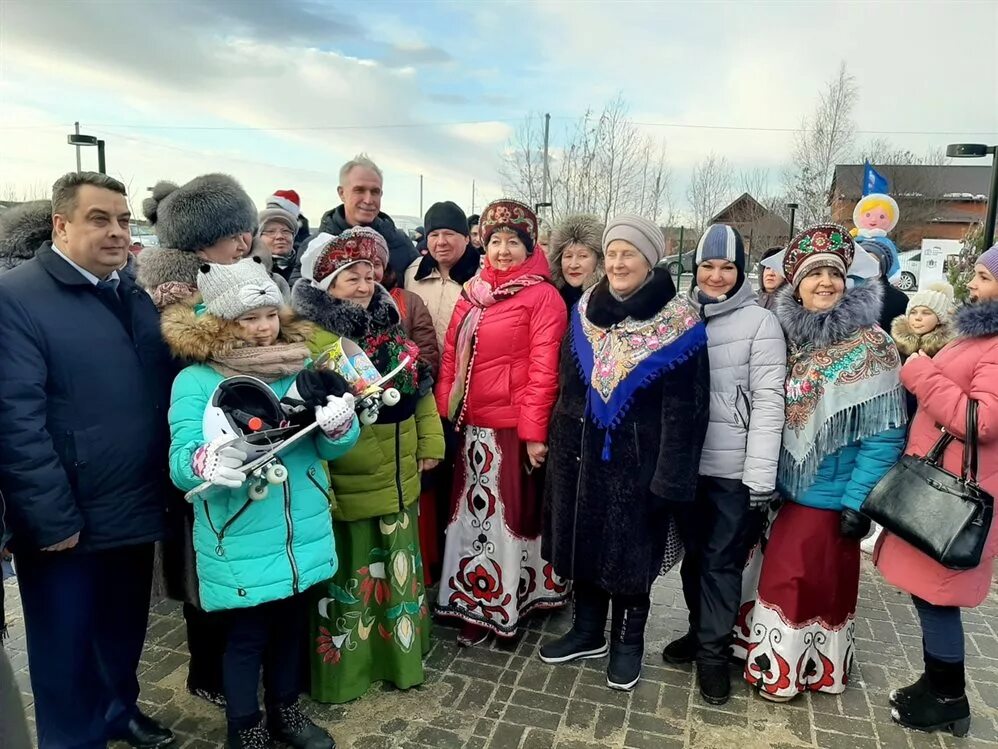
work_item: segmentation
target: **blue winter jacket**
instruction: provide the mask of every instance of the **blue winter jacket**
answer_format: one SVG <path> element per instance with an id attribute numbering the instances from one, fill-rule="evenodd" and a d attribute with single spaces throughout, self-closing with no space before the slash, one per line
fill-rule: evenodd
<path id="1" fill-rule="evenodd" d="M 0 277 L 0 483 L 14 552 L 29 553 L 81 533 L 77 553 L 151 542 L 162 537 L 169 482 L 166 459 L 168 440 L 166 417 L 171 382 L 177 368 L 161 336 L 159 315 L 149 296 L 125 273 L 120 273 L 116 304 L 101 298 L 93 285 L 46 243 L 33 258 Z"/>
<path id="2" fill-rule="evenodd" d="M 780 487 L 781 493 L 799 504 L 814 508 L 840 511 L 846 507 L 857 512 L 871 490 L 899 459 L 906 440 L 906 427 L 899 427 L 890 429 L 847 446 L 825 457 L 819 466 L 813 483 L 800 497 L 792 497 L 785 487 Z"/>
<path id="3" fill-rule="evenodd" d="M 202 607 L 209 611 L 243 608 L 290 597 L 332 577 L 337 567 L 328 496 L 329 485 L 323 462 L 339 458 L 355 444 L 360 433 L 356 417 L 348 433 L 334 442 L 322 435 L 307 438 L 278 456 L 290 473 L 286 483 L 271 487 L 267 497 L 259 501 L 249 500 L 247 486 L 234 490 L 215 487 L 193 499 L 195 514 L 194 541 Z M 203 432 L 203 417 L 213 392 L 224 377 L 206 364 L 196 364 L 183 369 L 174 382 L 169 418 L 171 434 L 170 471 L 174 484 L 185 492 L 203 483 L 190 466 L 195 451 L 206 442 Z M 280 399 L 294 382 L 294 375 L 269 384 Z"/>

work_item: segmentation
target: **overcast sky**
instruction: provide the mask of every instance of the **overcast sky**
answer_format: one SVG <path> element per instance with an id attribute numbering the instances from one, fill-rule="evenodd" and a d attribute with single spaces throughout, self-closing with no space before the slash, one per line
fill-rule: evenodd
<path id="1" fill-rule="evenodd" d="M 638 122 L 754 129 L 647 126 L 655 138 L 664 138 L 674 171 L 673 202 L 682 211 L 689 166 L 710 149 L 739 166 L 771 168 L 774 179 L 788 155 L 792 134 L 766 129 L 795 128 L 844 59 L 861 89 L 856 119 L 861 141 L 883 136 L 918 153 L 956 141 L 998 142 L 998 3 L 992 0 L 929 2 L 666 2 L 555 0 L 504 2 L 257 0 L 0 0 L 0 194 L 12 184 L 23 190 L 44 189 L 76 163 L 65 136 L 78 119 L 84 132 L 106 139 L 108 171 L 126 182 L 137 198 L 158 178 L 184 182 L 205 171 L 227 171 L 241 181 L 259 205 L 274 188 L 295 188 L 312 220 L 334 205 L 338 166 L 359 151 L 368 152 L 386 171 L 384 209 L 393 215 L 419 213 L 419 174 L 424 175 L 424 205 L 450 198 L 471 209 L 471 180 L 478 181 L 478 207 L 501 192 L 496 171 L 503 145 L 518 122 L 531 112 L 551 112 L 553 145 L 574 117 L 622 92 Z M 88 149 L 83 164 L 96 169 L 96 149 Z"/>

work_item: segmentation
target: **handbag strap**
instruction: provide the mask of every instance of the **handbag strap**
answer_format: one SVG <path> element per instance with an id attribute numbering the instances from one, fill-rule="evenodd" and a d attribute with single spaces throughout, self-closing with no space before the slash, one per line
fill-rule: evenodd
<path id="1" fill-rule="evenodd" d="M 977 482 L 978 452 L 977 416 L 978 402 L 973 399 L 968 399 L 966 419 L 966 431 L 964 445 L 962 472 L 961 476 L 964 481 Z"/>
<path id="2" fill-rule="evenodd" d="M 954 439 L 954 436 L 948 432 L 943 427 L 942 434 L 926 455 L 925 460 L 931 464 L 938 465 L 941 458 L 945 450 Z"/>

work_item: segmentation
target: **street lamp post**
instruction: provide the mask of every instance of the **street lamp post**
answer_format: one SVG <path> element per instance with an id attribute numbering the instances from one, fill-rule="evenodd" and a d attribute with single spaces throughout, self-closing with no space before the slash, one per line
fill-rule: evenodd
<path id="1" fill-rule="evenodd" d="M 789 222 L 790 230 L 788 239 L 788 243 L 794 237 L 795 219 L 796 210 L 800 206 L 796 203 L 787 203 L 786 206 L 790 212 L 790 218 Z"/>
<path id="2" fill-rule="evenodd" d="M 962 158 L 980 158 L 992 155 L 992 169 L 991 182 L 984 228 L 984 249 L 990 248 L 994 243 L 996 215 L 996 207 L 998 207 L 998 145 L 972 144 L 949 144 L 946 150 L 947 157 Z"/>
<path id="3" fill-rule="evenodd" d="M 98 171 L 102 174 L 106 174 L 105 149 L 105 141 L 94 136 L 81 134 L 77 133 L 67 135 L 67 142 L 71 145 L 77 148 L 78 155 L 80 146 L 96 146 L 98 153 Z M 79 160 L 78 162 L 78 172 L 79 170 Z"/>

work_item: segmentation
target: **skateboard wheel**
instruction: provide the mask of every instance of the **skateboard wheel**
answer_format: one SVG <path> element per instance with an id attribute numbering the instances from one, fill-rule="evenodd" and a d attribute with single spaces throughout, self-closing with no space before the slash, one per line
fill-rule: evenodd
<path id="1" fill-rule="evenodd" d="M 280 464 L 276 464 L 269 467 L 266 474 L 266 481 L 272 485 L 282 484 L 288 479 L 288 472 L 285 466 Z"/>
<path id="2" fill-rule="evenodd" d="M 385 405 L 391 407 L 396 406 L 400 402 L 401 396 L 399 392 L 396 388 L 387 388 L 382 394 L 382 400 Z"/>
<path id="3" fill-rule="evenodd" d="M 268 495 L 269 487 L 265 482 L 264 484 L 254 484 L 249 487 L 248 495 L 251 500 L 257 501 L 265 499 Z"/>
<path id="4" fill-rule="evenodd" d="M 359 419 L 362 425 L 371 425 L 376 422 L 378 417 L 377 412 L 370 409 L 366 409 L 361 412 Z"/>

